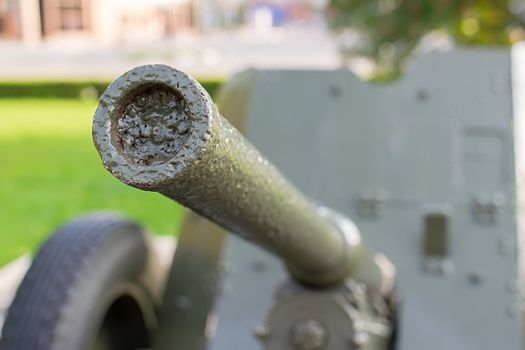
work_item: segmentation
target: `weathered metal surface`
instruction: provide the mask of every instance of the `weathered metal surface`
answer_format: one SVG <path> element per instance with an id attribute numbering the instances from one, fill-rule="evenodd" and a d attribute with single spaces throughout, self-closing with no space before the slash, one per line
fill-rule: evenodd
<path id="1" fill-rule="evenodd" d="M 158 192 L 188 207 L 246 239 L 261 246 L 283 258 L 293 276 L 304 283 L 314 285 L 329 285 L 341 282 L 353 272 L 361 254 L 361 242 L 357 229 L 346 235 L 321 217 L 316 207 L 291 184 L 234 128 L 218 113 L 210 97 L 196 81 L 184 73 L 164 65 L 148 65 L 133 69 L 113 82 L 101 98 L 94 119 L 93 133 L 95 143 L 106 168 L 122 181 L 140 189 Z"/>
<path id="2" fill-rule="evenodd" d="M 523 349 L 523 316 L 524 277 L 523 192 L 525 161 L 525 82 L 524 55 L 511 57 L 509 50 L 454 50 L 424 56 L 416 61 L 407 75 L 397 82 L 385 86 L 365 84 L 347 71 L 315 71 L 257 70 L 249 99 L 251 105 L 245 113 L 247 137 L 290 179 L 306 194 L 352 218 L 363 233 L 368 246 L 385 253 L 397 267 L 397 287 L 402 300 L 399 317 L 397 350 L 464 350 Z M 276 259 L 232 236 L 228 246 L 227 264 L 234 267 L 223 281 L 230 292 L 218 301 L 219 330 L 210 347 L 214 350 L 237 349 L 258 349 L 258 341 L 248 335 L 272 304 L 271 290 L 278 287 L 286 273 Z M 430 257 L 425 249 L 425 216 L 444 212 L 447 216 L 447 234 L 443 273 L 430 272 L 424 265 Z M 481 220 L 473 210 L 479 201 L 488 211 L 490 220 Z M 492 219 L 491 201 L 496 205 L 497 215 Z M 263 271 L 252 269 L 255 264 L 265 267 Z M 498 193 L 504 196 L 504 201 L 498 200 Z M 294 132 L 292 144 L 289 134 Z"/>
<path id="3" fill-rule="evenodd" d="M 224 262 L 225 246 L 228 239 L 227 232 L 219 226 L 195 213 L 188 212 L 185 218 L 179 236 L 177 247 L 168 278 L 162 302 L 158 311 L 158 325 L 154 339 L 154 348 L 160 350 L 182 349 L 189 350 L 203 350 L 216 328 L 216 317 L 212 312 L 218 295 L 222 295 L 219 282 L 225 270 Z M 249 106 L 250 89 L 253 83 L 252 70 L 238 75 L 239 79 L 230 81 L 236 88 L 222 90 L 217 100 L 220 110 L 227 115 L 228 121 L 243 133 L 245 122 L 244 118 L 246 110 Z M 233 104 L 227 104 L 234 101 L 229 93 L 234 93 L 241 99 Z M 184 302 L 189 299 L 189 303 Z"/>
<path id="4" fill-rule="evenodd" d="M 396 271 L 386 258 L 378 263 L 373 260 L 382 260 L 377 256 L 364 251 L 359 264 L 352 278 L 332 288 L 314 289 L 304 287 L 290 280 L 284 282 L 274 294 L 274 301 L 264 323 L 257 330 L 257 336 L 267 350 L 290 350 L 290 339 L 294 349 L 301 350 L 338 350 L 342 349 L 385 350 L 390 348 L 393 330 L 393 318 L 397 309 L 390 299 Z M 355 225 L 348 219 L 343 216 L 325 208 L 320 208 L 321 214 L 342 232 L 355 230 Z M 383 290 L 377 287 L 379 282 L 389 281 L 391 285 L 383 285 Z M 375 286 L 374 290 L 365 286 Z"/>
<path id="5" fill-rule="evenodd" d="M 215 303 L 221 272 L 221 260 L 226 233 L 218 226 L 194 213 L 188 213 L 178 239 L 177 248 L 167 282 L 162 301 L 158 311 L 158 324 L 154 338 L 154 349 L 161 350 L 183 349 L 188 350 L 201 350 L 205 348 L 213 329 L 213 321 L 211 311 Z"/>
<path id="6" fill-rule="evenodd" d="M 263 325 L 257 328 L 257 336 L 267 350 L 339 350 L 343 349 L 378 350 L 390 350 L 393 329 L 389 309 L 380 295 L 376 293 L 369 293 L 363 285 L 352 281 L 348 282 L 335 288 L 319 290 L 306 289 L 292 282 L 284 283 L 279 289 L 272 307 Z"/>

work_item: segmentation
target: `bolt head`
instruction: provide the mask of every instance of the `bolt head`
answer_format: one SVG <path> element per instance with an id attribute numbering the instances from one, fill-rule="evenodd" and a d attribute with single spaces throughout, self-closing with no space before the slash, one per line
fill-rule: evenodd
<path id="1" fill-rule="evenodd" d="M 360 348 L 366 345 L 369 341 L 369 336 L 366 332 L 362 331 L 359 331 L 355 333 L 351 341 L 352 346 L 357 347 L 355 348 Z"/>
<path id="2" fill-rule="evenodd" d="M 259 340 L 263 341 L 268 338 L 270 334 L 266 326 L 262 325 L 257 327 L 253 330 L 254 334 Z"/>
<path id="3" fill-rule="evenodd" d="M 295 350 L 319 350 L 323 349 L 326 343 L 327 335 L 326 329 L 324 327 L 319 321 L 312 319 L 307 319 L 296 322 L 292 329 L 292 340 Z"/>
<path id="4" fill-rule="evenodd" d="M 481 285 L 483 282 L 483 277 L 481 273 L 477 272 L 472 272 L 468 274 L 468 280 L 470 283 L 471 284 L 477 286 Z"/>

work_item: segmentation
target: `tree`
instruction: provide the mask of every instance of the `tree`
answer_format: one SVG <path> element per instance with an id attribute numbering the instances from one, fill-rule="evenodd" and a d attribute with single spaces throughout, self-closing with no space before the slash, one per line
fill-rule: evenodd
<path id="1" fill-rule="evenodd" d="M 479 45 L 506 46 L 525 38 L 525 18 L 518 14 L 520 10 L 517 5 L 522 0 L 329 0 L 327 15 L 329 27 L 339 35 L 341 52 L 346 60 L 359 57 L 368 59 L 374 66 L 373 78 L 386 79 L 398 77 L 424 38 L 441 35 L 460 45 Z"/>

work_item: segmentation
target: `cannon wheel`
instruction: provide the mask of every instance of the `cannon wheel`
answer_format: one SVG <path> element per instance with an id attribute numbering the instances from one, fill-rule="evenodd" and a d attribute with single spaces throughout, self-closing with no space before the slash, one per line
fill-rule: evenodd
<path id="1" fill-rule="evenodd" d="M 114 214 L 94 214 L 73 221 L 58 229 L 41 248 L 24 278 L 9 309 L 0 340 L 0 350 L 64 350 L 69 349 L 88 350 L 121 350 L 147 348 L 151 346 L 151 336 L 155 323 L 155 301 L 160 292 L 155 274 L 156 269 L 144 230 L 138 225 Z"/>

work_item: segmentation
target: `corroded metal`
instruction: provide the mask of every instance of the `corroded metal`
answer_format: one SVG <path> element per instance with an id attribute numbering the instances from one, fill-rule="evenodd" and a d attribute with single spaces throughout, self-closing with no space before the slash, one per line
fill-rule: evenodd
<path id="1" fill-rule="evenodd" d="M 290 281 L 281 284 L 275 296 L 274 302 L 269 311 L 264 322 L 257 329 L 264 330 L 263 337 L 258 337 L 264 350 L 286 349 L 303 350 L 340 350 L 344 349 L 353 350 L 384 350 L 392 348 L 393 323 L 392 318 L 393 314 L 392 310 L 378 294 L 368 291 L 363 285 L 352 280 L 333 288 L 317 289 L 306 288 Z"/>
<path id="2" fill-rule="evenodd" d="M 94 118 L 93 133 L 96 146 L 106 168 L 124 183 L 145 190 L 158 192 L 186 206 L 248 240 L 254 242 L 284 259 L 292 275 L 302 283 L 323 286 L 341 282 L 354 270 L 361 254 L 360 236 L 356 228 L 341 230 L 323 217 L 323 213 L 307 199 L 233 127 L 218 112 L 210 97 L 196 81 L 185 73 L 164 65 L 148 65 L 133 69 L 113 82 L 101 98 Z"/>

